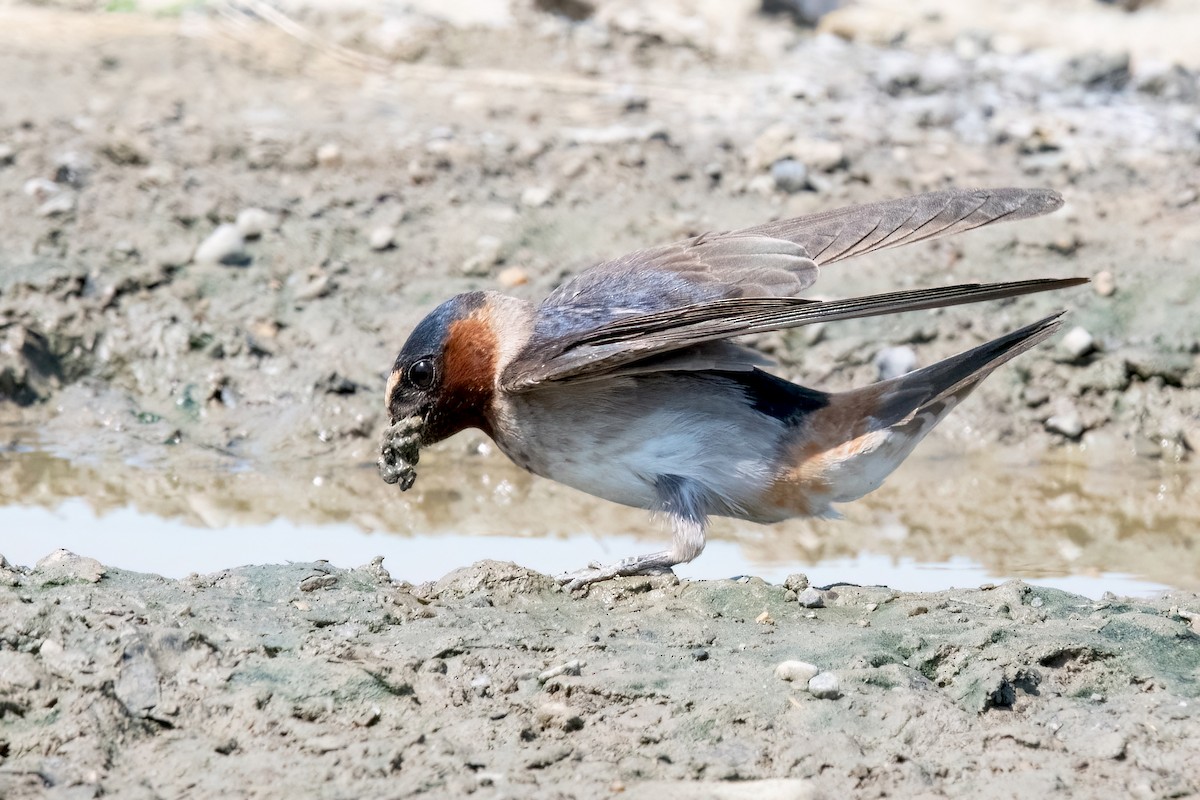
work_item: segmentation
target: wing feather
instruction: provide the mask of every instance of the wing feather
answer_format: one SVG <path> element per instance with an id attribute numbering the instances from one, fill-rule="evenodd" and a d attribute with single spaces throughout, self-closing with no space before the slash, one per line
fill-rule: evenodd
<path id="1" fill-rule="evenodd" d="M 539 366 L 512 364 L 501 379 L 504 389 L 513 392 L 526 391 L 544 383 L 604 375 L 633 362 L 731 337 L 794 327 L 815 323 L 927 309 L 999 299 L 1081 285 L 1087 278 L 1043 279 L 991 284 L 965 284 L 946 287 L 897 292 L 848 299 L 818 302 L 792 298 L 752 298 L 723 300 L 617 320 L 591 332 L 564 347 L 557 353 L 544 352 Z"/>
<path id="2" fill-rule="evenodd" d="M 803 217 L 768 223 L 747 229 L 743 233 L 779 238 L 801 245 L 819 266 L 883 249 L 963 232 L 997 222 L 1025 219 L 1049 213 L 1061 207 L 1063 202 L 1059 193 L 1046 189 L 999 188 L 986 190 L 949 189 L 911 197 L 833 210 Z"/>
<path id="3" fill-rule="evenodd" d="M 1060 195 L 1048 189 L 1003 188 L 986 190 L 946 190 L 773 222 L 734 232 L 705 234 L 685 241 L 641 251 L 590 268 L 552 292 L 539 306 L 532 336 L 506 369 L 503 382 L 514 390 L 525 390 L 545 381 L 575 379 L 590 372 L 604 373 L 648 356 L 743 334 L 807 324 L 813 321 L 934 307 L 1071 286 L 1078 281 L 1028 281 L 1003 284 L 958 286 L 823 303 L 797 298 L 817 280 L 821 266 L 875 251 L 962 232 L 1000 221 L 1025 219 L 1053 211 L 1063 205 Z M 700 365 L 713 355 L 711 350 L 702 354 L 679 354 L 674 363 Z"/>

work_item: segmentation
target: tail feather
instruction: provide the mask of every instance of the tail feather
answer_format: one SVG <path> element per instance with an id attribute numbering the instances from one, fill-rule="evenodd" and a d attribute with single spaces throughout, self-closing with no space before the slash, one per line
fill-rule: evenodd
<path id="1" fill-rule="evenodd" d="M 877 488 L 956 404 L 998 367 L 1049 337 L 1061 324 L 1059 313 L 925 368 L 863 388 L 831 395 L 827 406 L 813 410 L 784 451 L 784 466 L 768 493 L 759 517 L 767 521 L 800 514 L 833 515 L 832 504 L 854 501 Z"/>
<path id="2" fill-rule="evenodd" d="M 870 387 L 880 392 L 880 404 L 877 418 L 882 427 L 897 425 L 915 413 L 927 410 L 949 398 L 956 402 L 964 397 L 997 368 L 1051 336 L 1061 325 L 1061 318 L 1065 312 L 1059 312 L 1039 321 L 929 366 Z"/>

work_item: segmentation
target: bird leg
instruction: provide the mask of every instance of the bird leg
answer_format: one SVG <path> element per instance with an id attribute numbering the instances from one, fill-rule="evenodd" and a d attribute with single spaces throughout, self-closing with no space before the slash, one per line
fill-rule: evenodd
<path id="1" fill-rule="evenodd" d="M 628 557 L 612 564 L 604 565 L 594 562 L 584 569 L 558 576 L 556 580 L 565 585 L 566 591 L 571 592 L 611 578 L 670 573 L 675 565 L 692 561 L 703 551 L 705 544 L 705 522 L 704 518 L 692 519 L 672 515 L 674 533 L 672 549 L 640 556 Z"/>

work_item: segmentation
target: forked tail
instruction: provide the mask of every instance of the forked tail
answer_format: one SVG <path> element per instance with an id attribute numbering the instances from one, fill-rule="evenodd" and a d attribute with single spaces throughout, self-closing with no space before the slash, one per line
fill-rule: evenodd
<path id="1" fill-rule="evenodd" d="M 1060 325 L 1062 312 L 922 369 L 862 388 L 829 396 L 829 404 L 811 413 L 782 450 L 783 468 L 763 499 L 763 520 L 802 515 L 836 515 L 830 504 L 853 501 L 876 489 L 955 405 L 998 367 L 1049 337 Z"/>

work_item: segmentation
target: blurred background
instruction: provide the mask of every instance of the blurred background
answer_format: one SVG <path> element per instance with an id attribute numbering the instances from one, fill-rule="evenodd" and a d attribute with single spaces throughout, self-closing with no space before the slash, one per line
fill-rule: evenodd
<path id="1" fill-rule="evenodd" d="M 0 0 L 0 395 L 0 554 L 27 566 L 59 546 L 123 567 L 177 576 L 242 564 L 323 558 L 351 567 L 383 554 L 394 577 L 422 582 L 478 558 L 509 559 L 548 572 L 655 547 L 669 535 L 643 512 L 614 506 L 518 471 L 478 432 L 459 435 L 423 456 L 417 488 L 402 496 L 375 472 L 386 373 L 413 323 L 454 292 L 490 287 L 537 299 L 574 271 L 630 250 L 702 233 L 949 186 L 1049 185 L 1067 198 L 1057 214 L 829 267 L 815 291 L 829 297 L 958 282 L 1083 275 L 1093 283 L 1070 292 L 756 337 L 786 378 L 827 390 L 872 382 L 884 371 L 923 365 L 1065 307 L 1068 332 L 996 373 L 925 442 L 881 490 L 844 510 L 846 519 L 761 526 L 719 520 L 708 553 L 679 574 L 708 577 L 805 571 L 818 583 L 839 580 L 925 590 L 1018 576 L 1092 594 L 1200 587 L 1200 483 L 1193 457 L 1200 437 L 1200 3 L 1090 0 L 858 0 L 474 0 L 222 2 Z"/>

